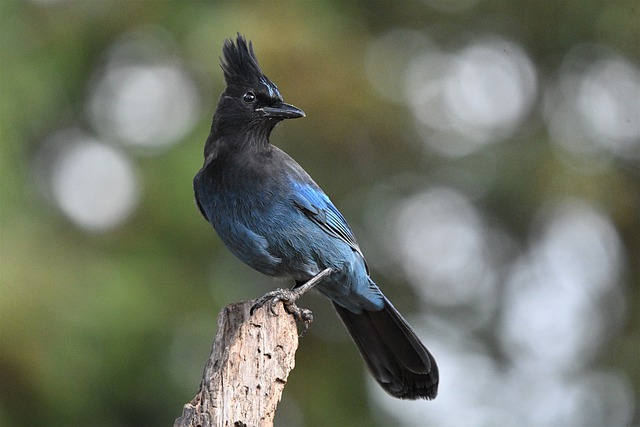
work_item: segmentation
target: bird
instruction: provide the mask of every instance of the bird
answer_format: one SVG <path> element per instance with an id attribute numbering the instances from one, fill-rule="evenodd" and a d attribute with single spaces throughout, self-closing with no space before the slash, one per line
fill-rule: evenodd
<path id="1" fill-rule="evenodd" d="M 306 321 L 310 320 L 308 310 L 297 310 L 293 301 L 311 286 L 331 301 L 374 378 L 389 395 L 402 399 L 435 399 L 438 390 L 439 372 L 435 359 L 407 322 L 372 280 L 362 251 L 348 223 L 326 194 L 297 162 L 282 150 L 270 143 L 271 133 L 277 124 L 285 120 L 306 117 L 301 109 L 285 102 L 278 88 L 263 72 L 255 55 L 252 42 L 238 32 L 236 39 L 225 39 L 220 60 L 226 86 L 219 99 L 213 116 L 211 128 L 204 146 L 204 164 L 194 177 L 193 184 L 196 204 L 204 218 L 211 224 L 226 247 L 245 264 L 268 276 L 292 280 L 296 283 L 289 292 L 277 290 L 260 299 L 256 306 L 263 304 L 266 300 L 283 300 Z"/>

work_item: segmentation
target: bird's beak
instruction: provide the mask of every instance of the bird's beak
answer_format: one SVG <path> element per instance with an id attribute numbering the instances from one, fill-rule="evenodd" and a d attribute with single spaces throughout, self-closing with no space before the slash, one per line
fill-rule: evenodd
<path id="1" fill-rule="evenodd" d="M 265 116 L 273 118 L 282 119 L 291 119 L 296 118 L 305 117 L 305 113 L 300 109 L 292 105 L 282 102 L 277 102 L 271 106 L 263 107 L 258 110 L 263 112 Z"/>

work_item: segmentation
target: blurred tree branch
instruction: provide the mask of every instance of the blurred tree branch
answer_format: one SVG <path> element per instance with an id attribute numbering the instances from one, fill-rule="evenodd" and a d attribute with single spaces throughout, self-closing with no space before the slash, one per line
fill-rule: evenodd
<path id="1" fill-rule="evenodd" d="M 209 358 L 206 363 L 201 383 L 198 392 L 192 401 L 184 405 L 182 415 L 174 422 L 174 427 L 241 426 L 272 426 L 276 408 L 287 380 L 289 373 L 295 364 L 295 355 L 298 345 L 298 334 L 296 322 L 284 309 L 281 304 L 278 317 L 271 315 L 268 306 L 258 309 L 252 317 L 249 312 L 254 301 L 245 301 L 228 305 L 218 314 L 218 328 Z"/>

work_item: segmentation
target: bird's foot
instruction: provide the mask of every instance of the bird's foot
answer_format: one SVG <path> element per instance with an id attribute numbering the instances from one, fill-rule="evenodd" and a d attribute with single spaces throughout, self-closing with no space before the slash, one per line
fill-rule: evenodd
<path id="1" fill-rule="evenodd" d="M 289 313 L 293 315 L 295 320 L 304 322 L 304 328 L 302 335 L 308 328 L 308 324 L 313 321 L 313 315 L 310 309 L 300 309 L 295 303 L 301 296 L 314 286 L 331 272 L 332 268 L 327 268 L 300 286 L 292 289 L 277 289 L 266 294 L 257 300 L 250 309 L 251 316 L 259 308 L 268 303 L 270 312 L 275 316 L 279 315 L 275 310 L 278 302 L 282 301 L 285 309 Z"/>
<path id="2" fill-rule="evenodd" d="M 296 306 L 295 302 L 300 296 L 297 291 L 297 289 L 283 289 L 279 288 L 269 292 L 257 300 L 253 305 L 250 311 L 252 315 L 258 309 L 267 304 L 272 315 L 277 316 L 276 307 L 278 302 L 282 301 L 284 307 L 287 312 L 293 315 L 296 321 L 301 321 L 308 323 L 312 321 L 313 317 L 311 311 L 307 309 L 302 309 Z"/>

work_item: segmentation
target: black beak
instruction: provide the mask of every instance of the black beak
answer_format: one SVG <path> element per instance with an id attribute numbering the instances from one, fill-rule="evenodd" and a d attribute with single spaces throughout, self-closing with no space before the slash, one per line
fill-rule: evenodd
<path id="1" fill-rule="evenodd" d="M 300 109 L 292 105 L 282 102 L 277 102 L 271 106 L 259 108 L 258 110 L 263 112 L 266 117 L 274 118 L 279 119 L 291 119 L 305 117 L 305 113 Z"/>

